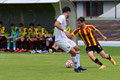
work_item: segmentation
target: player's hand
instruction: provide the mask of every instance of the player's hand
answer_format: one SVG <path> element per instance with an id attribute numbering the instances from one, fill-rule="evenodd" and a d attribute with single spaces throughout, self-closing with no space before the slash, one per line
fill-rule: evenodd
<path id="1" fill-rule="evenodd" d="M 72 36 L 69 32 L 65 32 L 65 33 L 67 37 L 71 37 Z"/>
<path id="2" fill-rule="evenodd" d="M 106 42 L 107 41 L 107 37 L 103 36 L 103 38 Z"/>

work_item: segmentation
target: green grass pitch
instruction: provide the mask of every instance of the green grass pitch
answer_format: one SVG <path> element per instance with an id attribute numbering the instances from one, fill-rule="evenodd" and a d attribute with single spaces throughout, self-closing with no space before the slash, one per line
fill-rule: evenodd
<path id="1" fill-rule="evenodd" d="M 85 52 L 85 48 L 84 47 L 80 47 L 81 49 L 81 64 L 82 66 L 87 68 L 87 70 L 82 72 L 83 73 L 75 73 L 73 70 L 73 68 L 69 68 L 69 69 L 65 67 L 65 63 L 66 61 L 71 59 L 70 56 L 70 54 L 54 54 L 56 55 L 48 54 L 37 54 L 19 53 L 0 53 L 0 80 L 120 80 L 120 47 L 103 47 L 103 48 L 107 54 L 108 52 L 116 61 L 117 65 L 113 66 L 108 60 L 104 59 L 102 59 L 99 55 L 95 53 L 95 56 L 108 67 L 104 68 L 106 69 L 99 70 L 99 65 L 98 65 L 94 63 L 90 60 Z"/>

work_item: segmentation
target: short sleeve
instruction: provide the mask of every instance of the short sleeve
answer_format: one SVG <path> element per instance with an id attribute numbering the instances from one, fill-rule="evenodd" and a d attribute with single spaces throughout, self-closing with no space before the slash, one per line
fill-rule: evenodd
<path id="1" fill-rule="evenodd" d="M 64 21 L 65 17 L 62 15 L 58 17 L 57 20 L 58 21 L 61 23 Z"/>
<path id="2" fill-rule="evenodd" d="M 77 37 L 79 33 L 79 29 L 76 29 L 76 30 L 72 32 L 72 34 L 75 38 L 76 35 Z"/>
<path id="3" fill-rule="evenodd" d="M 96 31 L 96 28 L 92 25 L 91 24 L 90 28 L 92 31 Z"/>

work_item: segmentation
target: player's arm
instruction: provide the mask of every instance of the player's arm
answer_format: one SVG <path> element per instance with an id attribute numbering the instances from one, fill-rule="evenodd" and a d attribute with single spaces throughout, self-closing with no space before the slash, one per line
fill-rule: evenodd
<path id="1" fill-rule="evenodd" d="M 64 32 L 65 32 L 65 34 L 69 37 L 72 35 L 61 27 L 61 23 L 58 21 L 56 21 L 54 26 L 58 28 L 60 30 Z"/>
<path id="2" fill-rule="evenodd" d="M 15 34 L 14 38 L 17 38 L 19 34 L 19 29 L 16 30 L 16 36 Z"/>
<path id="3" fill-rule="evenodd" d="M 106 42 L 107 38 L 108 37 L 106 37 L 97 29 L 96 29 L 96 33 L 100 35 Z"/>

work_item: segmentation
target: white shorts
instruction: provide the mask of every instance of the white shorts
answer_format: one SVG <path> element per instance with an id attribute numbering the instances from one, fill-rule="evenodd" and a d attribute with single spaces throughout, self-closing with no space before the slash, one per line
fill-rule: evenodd
<path id="1" fill-rule="evenodd" d="M 71 49 L 72 48 L 76 46 L 76 43 L 73 41 L 69 39 L 66 39 L 62 40 L 56 41 L 57 46 L 58 46 L 62 49 L 67 53 L 69 53 Z"/>

